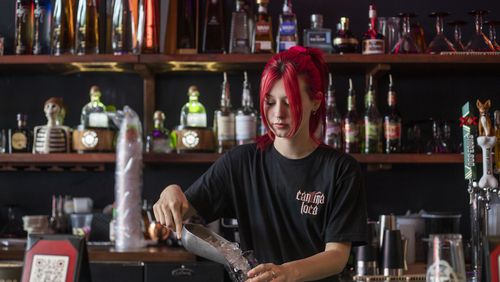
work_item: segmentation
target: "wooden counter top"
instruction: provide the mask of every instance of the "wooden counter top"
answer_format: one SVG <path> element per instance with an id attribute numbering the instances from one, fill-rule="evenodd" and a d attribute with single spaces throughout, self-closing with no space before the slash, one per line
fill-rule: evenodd
<path id="1" fill-rule="evenodd" d="M 120 261 L 128 262 L 132 261 L 153 262 L 191 262 L 196 260 L 196 256 L 188 252 L 184 248 L 165 247 L 167 246 L 157 247 L 147 247 L 142 249 L 131 251 L 118 251 L 109 246 L 88 246 L 89 258 L 91 262 Z M 21 246 L 14 246 L 10 247 L 0 247 L 0 260 L 16 260 L 23 261 L 25 249 Z"/>

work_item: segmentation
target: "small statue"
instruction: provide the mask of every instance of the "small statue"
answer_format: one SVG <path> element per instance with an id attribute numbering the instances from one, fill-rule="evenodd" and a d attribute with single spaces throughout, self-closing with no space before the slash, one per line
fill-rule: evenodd
<path id="1" fill-rule="evenodd" d="M 66 111 L 61 97 L 51 97 L 44 103 L 44 110 L 47 120 L 47 124 L 43 126 L 36 126 L 34 129 L 34 140 L 33 153 L 64 153 L 70 151 L 70 131 L 69 127 L 63 125 Z"/>
<path id="2" fill-rule="evenodd" d="M 489 110 L 491 106 L 491 104 L 490 100 L 487 100 L 484 104 L 479 100 L 478 99 L 476 105 L 480 113 L 479 123 L 478 126 L 479 136 L 494 136 L 491 121 L 489 115 Z"/>

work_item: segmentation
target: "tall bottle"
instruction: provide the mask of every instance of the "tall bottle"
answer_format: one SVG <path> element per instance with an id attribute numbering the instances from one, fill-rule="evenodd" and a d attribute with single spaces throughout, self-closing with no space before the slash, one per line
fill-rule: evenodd
<path id="1" fill-rule="evenodd" d="M 100 100 L 102 94 L 98 86 L 92 86 L 89 94 L 90 98 L 90 102 L 85 105 L 82 109 L 81 116 L 81 124 L 86 128 L 108 128 L 109 124 L 108 117 L 106 113 L 106 108 L 104 104 Z"/>
<path id="2" fill-rule="evenodd" d="M 154 127 L 150 134 L 147 136 L 146 145 L 146 152 L 163 153 L 168 153 L 172 152 L 172 147 L 170 135 L 169 131 L 164 127 L 165 115 L 162 111 L 155 111 L 153 118 L 154 123 Z"/>
<path id="3" fill-rule="evenodd" d="M 76 27 L 76 31 L 75 48 L 77 55 L 92 54 L 99 54 L 99 32 L 98 21 L 99 17 L 96 2 L 96 0 L 79 0 L 78 5 Z"/>
<path id="4" fill-rule="evenodd" d="M 374 5 L 369 5 L 369 28 L 364 34 L 362 42 L 362 54 L 385 54 L 385 42 L 383 34 L 378 33 L 376 29 L 377 15 L 376 9 Z"/>
<path id="5" fill-rule="evenodd" d="M 185 104 L 181 110 L 180 123 L 182 126 L 195 127 L 207 127 L 207 116 L 205 108 L 199 101 L 199 96 L 200 94 L 196 86 L 190 86 L 188 91 L 189 101 Z"/>
<path id="6" fill-rule="evenodd" d="M 130 4 L 130 0 L 114 0 L 113 13 L 111 33 L 112 47 L 114 55 L 128 54 L 132 54 L 137 52 L 137 45 L 135 23 L 132 10 Z"/>
<path id="7" fill-rule="evenodd" d="M 342 149 L 342 134 L 341 130 L 342 126 L 342 118 L 336 104 L 335 96 L 335 92 L 332 81 L 332 76 L 330 72 L 329 77 L 329 83 L 327 95 L 326 111 L 325 130 L 325 134 L 324 143 L 336 149 Z"/>
<path id="8" fill-rule="evenodd" d="M 229 53 L 237 53 L 246 54 L 250 53 L 250 36 L 251 32 L 249 28 L 249 16 L 247 12 L 243 7 L 246 2 L 243 0 L 236 0 L 236 6 L 235 10 L 232 14 L 231 23 L 230 40 L 229 49 Z"/>
<path id="9" fill-rule="evenodd" d="M 360 122 L 358 114 L 356 108 L 356 95 L 355 91 L 353 87 L 352 79 L 349 79 L 349 90 L 347 102 L 347 111 L 346 115 L 344 119 L 343 127 L 344 139 L 344 151 L 347 153 L 360 153 Z"/>
<path id="10" fill-rule="evenodd" d="M 74 19 L 74 0 L 55 0 L 52 21 L 51 51 L 53 55 L 72 54 L 74 53 L 75 40 Z"/>
<path id="11" fill-rule="evenodd" d="M 228 73 L 224 72 L 224 80 L 222 84 L 222 92 L 220 104 L 220 108 L 214 112 L 214 125 L 215 133 L 217 141 L 217 152 L 222 153 L 234 147 L 235 143 L 235 115 L 231 108 L 230 93 L 230 89 L 229 84 L 227 78 L 227 74 Z"/>
<path id="12" fill-rule="evenodd" d="M 159 30 L 158 32 L 159 24 L 159 17 L 158 2 L 160 1 L 154 0 L 143 0 L 143 5 L 141 8 L 139 19 L 138 38 L 140 48 L 142 53 L 147 54 L 153 54 L 159 52 Z"/>
<path id="13" fill-rule="evenodd" d="M 384 126 L 385 148 L 385 153 L 397 153 L 401 152 L 401 145 L 402 123 L 402 119 L 396 106 L 397 102 L 397 98 L 395 90 L 393 88 L 393 82 L 392 75 L 389 75 L 390 83 L 389 82 L 388 100 L 389 112 L 384 118 Z"/>
<path id="14" fill-rule="evenodd" d="M 256 0 L 258 7 L 258 14 L 256 15 L 255 24 L 254 37 L 252 49 L 252 53 L 273 53 L 273 47 L 272 24 L 272 20 L 268 13 L 268 4 L 269 0 Z"/>
<path id="15" fill-rule="evenodd" d="M 359 46 L 359 41 L 355 38 L 350 30 L 349 23 L 349 18 L 345 17 L 341 17 L 340 22 L 337 26 L 337 32 L 336 36 L 333 41 L 333 49 L 334 53 L 354 53 L 358 52 Z"/>
<path id="16" fill-rule="evenodd" d="M 50 54 L 50 33 L 52 17 L 52 4 L 50 0 L 34 0 L 35 7 L 34 14 L 33 40 L 33 55 L 46 54 Z"/>
<path id="17" fill-rule="evenodd" d="M 27 153 L 32 151 L 32 134 L 30 130 L 27 126 L 27 114 L 17 113 L 17 128 L 9 129 L 9 153 Z"/>
<path id="18" fill-rule="evenodd" d="M 279 15 L 279 29 L 277 37 L 277 52 L 285 51 L 294 46 L 298 45 L 298 34 L 297 19 L 295 14 L 292 9 L 291 0 L 284 0 L 284 6 L 283 4 L 282 14 Z"/>
<path id="19" fill-rule="evenodd" d="M 244 78 L 242 96 L 242 106 L 237 110 L 235 118 L 235 129 L 236 141 L 237 145 L 240 145 L 255 142 L 257 131 L 257 112 L 254 108 L 251 93 L 251 89 L 250 84 L 248 81 L 248 77 L 247 72 L 244 72 Z"/>
<path id="20" fill-rule="evenodd" d="M 303 35 L 304 37 L 303 42 L 304 46 L 318 48 L 322 50 L 326 53 L 332 53 L 332 34 L 331 29 L 325 28 L 323 26 L 323 15 L 319 14 L 311 14 L 311 26 L 309 29 L 305 29 Z"/>
<path id="21" fill-rule="evenodd" d="M 197 50 L 197 27 L 196 25 L 197 21 L 196 17 L 198 8 L 197 5 L 198 0 L 186 0 L 178 2 L 179 7 L 177 33 L 177 48 L 180 50 L 186 49 Z"/>
<path id="22" fill-rule="evenodd" d="M 383 148 L 382 137 L 383 132 L 382 131 L 382 118 L 377 107 L 376 102 L 376 97 L 375 90 L 373 84 L 373 80 L 372 76 L 370 76 L 368 89 L 365 98 L 365 102 L 366 108 L 364 116 L 364 148 L 363 153 L 367 154 L 370 153 L 382 153 Z"/>
<path id="23" fill-rule="evenodd" d="M 204 28 L 202 49 L 203 53 L 224 53 L 225 49 L 224 23 L 223 6 L 223 0 L 211 0 L 206 2 L 206 8 Z"/>
<path id="24" fill-rule="evenodd" d="M 15 38 L 14 47 L 16 55 L 29 54 L 31 51 L 32 43 L 32 39 L 31 35 L 32 31 L 33 15 L 33 6 L 31 0 L 17 0 L 16 3 L 15 31 Z"/>

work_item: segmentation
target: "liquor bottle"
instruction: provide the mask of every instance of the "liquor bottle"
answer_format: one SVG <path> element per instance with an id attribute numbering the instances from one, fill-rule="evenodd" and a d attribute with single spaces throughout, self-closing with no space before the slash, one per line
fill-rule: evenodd
<path id="1" fill-rule="evenodd" d="M 333 49 L 334 53 L 354 53 L 358 52 L 359 45 L 359 41 L 353 36 L 349 28 L 349 18 L 345 17 L 341 17 L 340 22 L 337 26 L 337 32 L 336 36 L 333 41 Z"/>
<path id="2" fill-rule="evenodd" d="M 33 44 L 33 55 L 46 54 L 50 54 L 50 33 L 52 14 L 52 5 L 50 0 L 34 0 L 35 7 L 34 14 Z"/>
<path id="3" fill-rule="evenodd" d="M 225 49 L 224 23 L 223 8 L 223 4 L 222 0 L 211 0 L 206 2 L 206 8 L 204 28 L 202 49 L 203 53 L 224 53 Z"/>
<path id="4" fill-rule="evenodd" d="M 353 87 L 352 79 L 349 79 L 349 91 L 347 99 L 347 111 L 346 115 L 344 119 L 343 127 L 344 139 L 344 151 L 347 153 L 360 153 L 360 123 L 358 114 L 356 110 L 356 95 L 355 91 Z"/>
<path id="5" fill-rule="evenodd" d="M 243 0 L 236 0 L 236 6 L 235 10 L 232 14 L 231 23 L 230 40 L 229 49 L 229 53 L 235 53 L 246 54 L 250 53 L 250 31 L 248 23 L 249 19 L 249 16 L 246 10 L 243 9 L 243 5 L 245 4 Z"/>
<path id="6" fill-rule="evenodd" d="M 79 0 L 78 5 L 76 27 L 75 50 L 78 55 L 91 54 L 99 54 L 99 34 L 98 21 L 99 17 L 97 9 L 96 0 Z"/>
<path id="7" fill-rule="evenodd" d="M 134 54 L 137 50 L 137 45 L 135 23 L 129 0 L 115 0 L 113 8 L 113 16 L 112 21 L 111 36 L 113 53 L 116 55 L 129 54 Z"/>
<path id="8" fill-rule="evenodd" d="M 304 46 L 309 47 L 314 47 L 322 50 L 326 53 L 332 53 L 332 33 L 331 29 L 325 28 L 323 26 L 323 15 L 319 14 L 311 14 L 311 26 L 309 29 L 305 29 L 303 34 L 304 36 Z"/>
<path id="9" fill-rule="evenodd" d="M 85 128 L 108 128 L 109 126 L 108 117 L 106 113 L 106 108 L 104 104 L 100 100 L 102 94 L 98 86 L 92 86 L 89 94 L 90 98 L 90 102 L 85 105 L 82 109 L 81 116 L 81 124 Z"/>
<path id="10" fill-rule="evenodd" d="M 150 134 L 147 136 L 146 145 L 146 152 L 161 153 L 172 153 L 172 145 L 169 131 L 164 127 L 165 115 L 162 111 L 155 111 L 153 118 L 154 123 L 154 127 Z"/>
<path id="11" fill-rule="evenodd" d="M 14 47 L 16 55 L 29 54 L 31 51 L 32 39 L 31 34 L 31 30 L 33 19 L 33 8 L 31 0 L 17 0 L 16 3 L 15 31 L 15 38 Z"/>
<path id="12" fill-rule="evenodd" d="M 282 13 L 279 17 L 279 29 L 277 37 L 277 53 L 282 51 L 287 50 L 292 47 L 298 45 L 298 36 L 297 19 L 295 14 L 292 9 L 291 0 L 284 0 L 284 4 L 283 6 Z"/>
<path id="13" fill-rule="evenodd" d="M 183 50 L 190 49 L 197 52 L 197 18 L 198 0 L 185 0 L 178 2 L 179 7 L 177 33 L 177 50 Z"/>
<path id="14" fill-rule="evenodd" d="M 237 110 L 235 118 L 235 127 L 236 141 L 237 145 L 240 145 L 255 142 L 257 131 L 257 113 L 253 106 L 250 83 L 248 81 L 248 77 L 247 72 L 244 72 L 244 77 L 242 97 L 242 104 L 241 108 Z"/>
<path id="15" fill-rule="evenodd" d="M 222 153 L 234 147 L 235 143 L 235 115 L 231 108 L 230 95 L 230 89 L 229 84 L 227 80 L 227 74 L 228 73 L 224 72 L 224 80 L 222 84 L 222 92 L 220 104 L 220 108 L 214 112 L 214 128 L 217 141 L 217 152 Z"/>
<path id="16" fill-rule="evenodd" d="M 140 48 L 142 53 L 147 54 L 154 54 L 159 52 L 159 36 L 158 29 L 159 25 L 158 23 L 159 19 L 158 0 L 144 0 L 143 3 L 142 10 L 140 13 L 139 22 L 143 28 L 139 28 L 138 33 L 138 39 Z"/>
<path id="17" fill-rule="evenodd" d="M 183 106 L 181 110 L 180 123 L 182 126 L 195 127 L 207 127 L 207 117 L 205 107 L 199 101 L 199 96 L 200 94 L 196 86 L 190 86 L 188 91 L 189 101 Z"/>
<path id="18" fill-rule="evenodd" d="M 51 45 L 51 51 L 53 55 L 72 54 L 74 53 L 75 40 L 74 19 L 74 0 L 55 0 L 53 14 L 52 18 Z"/>
<path id="19" fill-rule="evenodd" d="M 378 110 L 376 103 L 376 97 L 375 90 L 373 84 L 373 78 L 374 77 L 370 76 L 368 89 L 365 98 L 365 102 L 366 108 L 364 116 L 364 148 L 363 153 L 367 154 L 370 153 L 382 153 L 383 148 L 382 143 L 382 118 Z"/>
<path id="20" fill-rule="evenodd" d="M 389 75 L 390 84 L 389 82 L 388 100 L 389 112 L 384 118 L 384 125 L 385 147 L 385 153 L 397 153 L 401 152 L 401 143 L 402 123 L 402 119 L 396 107 L 397 99 L 396 93 L 393 88 L 393 82 L 392 75 Z"/>
<path id="21" fill-rule="evenodd" d="M 253 33 L 254 35 L 252 50 L 253 53 L 273 53 L 273 48 L 272 25 L 272 20 L 268 13 L 268 9 L 267 8 L 269 0 L 256 0 L 258 7 L 258 13 L 255 20 L 255 29 Z"/>
<path id="22" fill-rule="evenodd" d="M 27 153 L 32 151 L 32 134 L 30 130 L 27 126 L 27 114 L 17 113 L 17 128 L 13 129 L 9 129 L 9 153 Z"/>
<path id="23" fill-rule="evenodd" d="M 336 104 L 335 97 L 335 92 L 332 81 L 332 76 L 330 72 L 329 77 L 329 83 L 327 95 L 326 111 L 325 130 L 325 134 L 324 143 L 336 149 L 342 149 L 342 135 L 341 128 L 342 118 Z"/>
<path id="24" fill-rule="evenodd" d="M 376 9 L 374 5 L 369 5 L 369 28 L 365 33 L 363 37 L 362 44 L 362 54 L 385 54 L 385 42 L 383 34 L 378 33 L 376 29 L 377 15 Z"/>

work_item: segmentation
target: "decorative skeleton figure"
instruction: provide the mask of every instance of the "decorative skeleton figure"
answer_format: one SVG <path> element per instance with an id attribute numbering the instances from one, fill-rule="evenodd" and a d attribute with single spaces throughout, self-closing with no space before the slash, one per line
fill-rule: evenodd
<path id="1" fill-rule="evenodd" d="M 47 124 L 43 126 L 36 126 L 34 130 L 34 140 L 33 153 L 64 153 L 70 151 L 70 145 L 69 141 L 70 131 L 69 127 L 62 125 L 65 117 L 65 113 L 66 113 L 62 98 L 58 97 L 51 97 L 44 103 L 44 110 L 47 120 Z"/>

